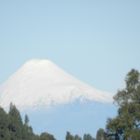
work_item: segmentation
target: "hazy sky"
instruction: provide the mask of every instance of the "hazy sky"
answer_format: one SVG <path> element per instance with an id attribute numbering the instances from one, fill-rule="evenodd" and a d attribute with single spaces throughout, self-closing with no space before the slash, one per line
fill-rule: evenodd
<path id="1" fill-rule="evenodd" d="M 125 74 L 132 68 L 140 69 L 140 7 L 140 0 L 72 0 L 69 1 L 63 0 L 5 0 L 0 2 L 0 74 L 0 84 L 5 80 L 14 72 L 26 61 L 32 58 L 48 58 L 60 66 L 80 79 L 98 88 L 114 92 L 122 85 Z"/>
<path id="2" fill-rule="evenodd" d="M 37 58 L 48 58 L 71 74 L 97 88 L 115 93 L 117 89 L 122 87 L 124 78 L 127 72 L 132 68 L 140 69 L 140 0 L 65 0 L 0 0 L 0 84 L 2 83 L 24 63 L 30 59 Z"/>

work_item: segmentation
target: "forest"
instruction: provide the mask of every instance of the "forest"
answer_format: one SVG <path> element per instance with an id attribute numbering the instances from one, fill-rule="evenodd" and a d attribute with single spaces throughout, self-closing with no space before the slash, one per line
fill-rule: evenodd
<path id="1" fill-rule="evenodd" d="M 9 113 L 5 112 L 3 108 L 0 108 L 0 140 L 56 140 L 54 136 L 53 135 L 46 132 L 44 132 L 39 135 L 38 135 L 34 133 L 32 128 L 29 124 L 29 119 L 27 115 L 25 115 L 24 120 L 25 121 L 23 121 L 19 111 L 16 107 L 16 106 L 11 103 L 10 106 Z M 81 137 L 77 135 L 73 135 L 69 132 L 67 132 L 66 135 L 66 140 L 82 140 L 82 138 Z M 83 139 L 84 140 L 95 140 L 92 136 L 88 134 L 84 134 Z"/>
<path id="2" fill-rule="evenodd" d="M 123 89 L 119 90 L 118 91 L 114 97 L 114 103 L 118 108 L 117 112 L 117 116 L 114 118 L 109 118 L 107 119 L 105 129 L 99 128 L 95 137 L 97 138 L 93 138 L 89 133 L 83 135 L 83 137 L 82 137 L 78 135 L 73 135 L 69 132 L 66 132 L 65 140 L 70 140 L 140 140 L 140 75 L 139 71 L 133 69 L 126 75 L 125 82 L 125 86 Z M 0 140 L 55 140 L 57 139 L 53 135 L 46 132 L 43 132 L 39 135 L 34 133 L 32 128 L 29 124 L 29 119 L 27 115 L 25 115 L 24 120 L 23 120 L 19 111 L 14 104 L 11 103 L 10 106 L 9 110 L 7 113 L 1 106 L 0 109 Z"/>

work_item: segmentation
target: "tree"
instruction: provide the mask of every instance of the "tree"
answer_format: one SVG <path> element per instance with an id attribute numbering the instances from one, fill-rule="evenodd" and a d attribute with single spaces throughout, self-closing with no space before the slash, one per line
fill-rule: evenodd
<path id="1" fill-rule="evenodd" d="M 16 107 L 16 106 L 11 103 L 10 106 L 9 115 L 8 113 L 9 117 L 9 125 L 8 126 L 10 134 L 12 140 L 21 140 L 22 138 L 22 131 L 23 125 L 21 117 L 19 112 Z"/>
<path id="2" fill-rule="evenodd" d="M 96 140 L 89 134 L 84 134 L 83 139 L 84 140 Z"/>
<path id="3" fill-rule="evenodd" d="M 39 137 L 39 135 L 34 134 L 31 126 L 29 126 L 29 119 L 27 115 L 25 115 L 24 124 L 23 122 L 20 113 L 16 107 L 16 106 L 11 103 L 10 106 L 9 112 L 7 114 L 4 110 L 4 109 L 0 107 L 0 140 L 55 140 L 54 136 L 48 133 L 42 133 Z M 75 139 L 78 140 L 80 139 Z M 77 136 L 76 138 L 78 138 Z"/>
<path id="4" fill-rule="evenodd" d="M 105 133 L 104 129 L 101 129 L 101 128 L 97 131 L 96 140 L 106 140 L 107 139 Z"/>
<path id="5" fill-rule="evenodd" d="M 75 134 L 77 135 L 73 135 L 69 132 L 67 132 L 66 135 L 66 140 L 82 140 L 82 139 L 79 135 Z"/>
<path id="6" fill-rule="evenodd" d="M 10 140 L 10 134 L 8 129 L 8 125 L 9 121 L 8 120 L 8 116 L 6 112 L 0 107 L 0 140 Z"/>
<path id="7" fill-rule="evenodd" d="M 108 120 L 107 125 L 107 129 L 109 133 L 114 133 L 118 135 L 120 139 L 120 137 L 122 137 L 126 140 L 130 139 L 134 140 L 138 140 L 139 137 L 140 139 L 140 74 L 137 70 L 133 69 L 127 74 L 125 81 L 126 85 L 125 88 L 119 91 L 118 92 L 114 97 L 114 100 L 115 102 L 118 106 L 118 114 L 115 118 L 111 119 Z"/>
<path id="8" fill-rule="evenodd" d="M 74 140 L 74 136 L 69 132 L 67 132 L 66 135 L 66 140 Z"/>
<path id="9" fill-rule="evenodd" d="M 82 140 L 80 136 L 79 135 L 75 135 L 74 138 L 74 140 Z"/>
<path id="10" fill-rule="evenodd" d="M 23 135 L 22 139 L 23 137 L 23 140 L 37 140 L 35 139 L 39 140 L 39 137 L 35 136 L 35 134 L 34 134 L 31 126 L 29 126 L 29 119 L 27 115 L 26 113 L 24 120 L 24 123 L 22 131 Z"/>
<path id="11" fill-rule="evenodd" d="M 27 113 L 25 116 L 24 123 L 27 127 L 28 126 L 29 120 Z"/>
<path id="12" fill-rule="evenodd" d="M 40 135 L 40 140 L 55 140 L 54 136 L 48 133 L 45 132 Z"/>

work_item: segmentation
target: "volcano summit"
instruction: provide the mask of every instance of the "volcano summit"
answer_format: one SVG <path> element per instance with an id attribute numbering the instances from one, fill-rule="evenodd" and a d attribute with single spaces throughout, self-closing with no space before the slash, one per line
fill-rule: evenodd
<path id="1" fill-rule="evenodd" d="M 34 59 L 27 62 L 16 72 L 0 87 L 0 105 L 5 108 L 9 107 L 10 102 L 14 103 L 18 108 L 30 108 L 42 106 L 48 107 L 54 105 L 62 104 L 66 104 L 72 102 L 76 100 L 83 101 L 87 101 L 87 100 L 91 101 L 102 102 L 102 103 L 107 102 L 111 102 L 112 100 L 112 96 L 107 93 L 98 90 L 82 82 L 71 75 L 67 73 L 52 62 L 49 60 L 45 59 L 45 60 Z"/>

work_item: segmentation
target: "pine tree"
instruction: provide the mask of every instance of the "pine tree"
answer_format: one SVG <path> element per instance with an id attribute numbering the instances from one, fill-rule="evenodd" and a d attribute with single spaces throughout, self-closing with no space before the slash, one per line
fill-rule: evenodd
<path id="1" fill-rule="evenodd" d="M 9 117 L 9 125 L 8 126 L 11 138 L 11 140 L 22 140 L 22 131 L 23 125 L 21 117 L 19 112 L 16 107 L 16 106 L 11 103 L 10 106 L 9 115 L 8 113 Z"/>
<path id="2" fill-rule="evenodd" d="M 24 124 L 28 126 L 29 120 L 27 113 L 25 116 L 24 123 Z"/>
<path id="3" fill-rule="evenodd" d="M 23 124 L 22 119 L 20 113 L 16 107 L 16 106 L 11 103 L 10 106 L 9 113 L 7 114 L 0 106 L 0 140 L 55 140 L 54 136 L 48 133 L 43 133 L 39 136 L 33 133 L 32 127 L 30 126 L 29 125 L 29 119 L 27 115 L 25 115 L 25 119 Z"/>
<path id="4" fill-rule="evenodd" d="M 8 125 L 9 121 L 8 120 L 8 116 L 4 110 L 0 107 L 0 140 L 10 140 L 10 134 L 8 129 Z"/>

